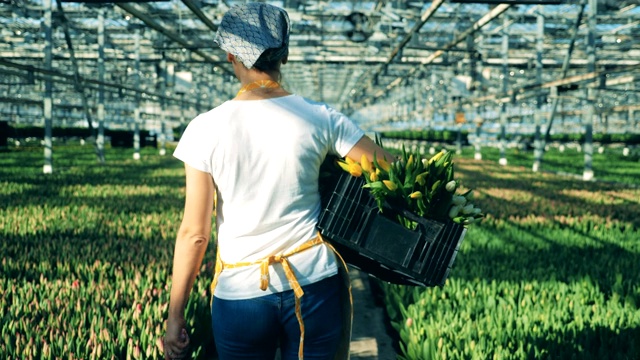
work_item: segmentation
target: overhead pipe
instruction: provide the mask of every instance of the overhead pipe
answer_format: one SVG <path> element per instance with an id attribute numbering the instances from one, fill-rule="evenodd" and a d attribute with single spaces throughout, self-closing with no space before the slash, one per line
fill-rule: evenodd
<path id="1" fill-rule="evenodd" d="M 509 4 L 500 4 L 486 14 L 469 28 L 457 35 L 454 40 L 447 44 L 441 49 L 436 51 L 426 58 L 421 61 L 421 65 L 426 65 L 431 63 L 444 54 L 444 52 L 454 47 L 461 42 L 466 40 L 468 36 L 473 34 L 494 19 L 499 16 L 512 6 Z M 406 75 L 398 77 L 385 87 L 385 89 L 377 92 L 374 96 L 374 98 L 379 98 L 391 89 L 401 83 L 404 78 L 411 77 L 421 66 L 416 66 L 409 71 Z"/>
<path id="2" fill-rule="evenodd" d="M 182 1 L 200 20 L 210 29 L 214 32 L 216 32 L 217 31 L 217 27 L 201 10 L 195 3 L 194 1 L 190 0 L 182 0 Z"/>
<path id="3" fill-rule="evenodd" d="M 225 73 L 235 76 L 234 72 L 221 65 L 225 61 L 217 56 L 214 56 L 204 52 L 179 35 L 163 26 L 157 22 L 149 15 L 140 10 L 136 7 L 129 3 L 116 3 L 115 5 L 121 8 L 142 21 L 147 25 L 182 46 L 186 49 L 198 55 L 208 62 L 215 64 Z"/>
<path id="4" fill-rule="evenodd" d="M 68 84 L 74 84 L 75 80 L 75 76 L 61 73 L 50 69 L 34 67 L 35 66 L 16 63 L 2 59 L 0 59 L 0 65 L 42 74 L 45 80 L 54 77 L 66 79 Z M 175 98 L 167 96 L 164 94 L 154 92 L 140 89 L 139 88 L 125 85 L 112 83 L 88 78 L 79 77 L 80 81 L 84 82 L 85 88 L 88 84 L 97 85 L 102 85 L 119 90 L 125 90 L 133 92 L 137 94 L 145 94 L 150 96 L 178 102 Z M 188 104 L 195 105 L 198 103 L 193 101 L 179 100 L 187 103 Z M 65 81 L 56 80 L 60 83 Z"/>
<path id="5" fill-rule="evenodd" d="M 580 9 L 573 27 L 572 28 L 571 39 L 567 51 L 563 60 L 562 68 L 562 72 L 561 79 L 565 79 L 569 68 L 570 61 L 573 51 L 576 39 L 580 25 L 584 12 L 586 4 L 586 0 L 583 0 L 580 5 Z M 543 145 L 550 140 L 550 134 L 551 130 L 559 102 L 559 98 L 557 97 L 552 100 L 552 104 L 551 109 L 549 116 L 548 124 L 543 141 Z"/>
<path id="6" fill-rule="evenodd" d="M 444 0 L 436 0 L 431 3 L 431 6 L 422 13 L 419 20 L 415 23 L 411 30 L 407 33 L 400 43 L 393 49 L 382 65 L 379 65 L 369 76 L 367 83 L 363 86 L 358 86 L 363 92 L 372 85 L 374 81 L 394 59 L 402 50 L 411 39 L 413 35 L 417 33 L 422 27 L 435 13 L 444 2 Z"/>

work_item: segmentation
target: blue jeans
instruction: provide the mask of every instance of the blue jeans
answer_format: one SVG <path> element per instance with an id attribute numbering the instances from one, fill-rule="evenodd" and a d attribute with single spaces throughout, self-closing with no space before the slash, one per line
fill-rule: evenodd
<path id="1" fill-rule="evenodd" d="M 298 359 L 300 335 L 299 323 L 295 314 L 295 298 L 292 290 L 244 300 L 226 300 L 215 298 L 212 305 L 212 327 L 217 352 L 220 360 L 241 359 L 274 359 L 279 345 L 283 360 Z M 332 359 L 336 353 L 342 332 L 342 318 L 340 302 L 340 287 L 342 283 L 340 277 L 337 275 L 302 287 L 304 294 L 301 298 L 301 307 L 305 331 L 304 344 L 304 359 Z"/>

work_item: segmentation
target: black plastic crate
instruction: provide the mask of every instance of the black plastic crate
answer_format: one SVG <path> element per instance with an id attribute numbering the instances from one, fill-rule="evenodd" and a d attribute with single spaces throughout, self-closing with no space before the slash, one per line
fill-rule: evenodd
<path id="1" fill-rule="evenodd" d="M 426 286 L 439 286 L 443 285 L 453 264 L 461 243 L 467 230 L 461 225 L 451 221 L 441 222 L 423 218 L 407 211 L 394 209 L 386 203 L 381 213 L 369 189 L 362 187 L 365 183 L 363 178 L 354 177 L 344 171 L 324 179 L 321 184 L 322 210 L 318 225 L 321 234 L 332 243 L 347 263 L 385 281 L 398 284 Z M 418 224 L 415 230 L 408 229 L 399 223 L 398 216 L 402 216 Z"/>

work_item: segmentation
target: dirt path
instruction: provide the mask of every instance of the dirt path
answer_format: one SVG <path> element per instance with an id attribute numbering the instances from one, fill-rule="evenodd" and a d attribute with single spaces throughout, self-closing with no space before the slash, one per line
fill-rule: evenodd
<path id="1" fill-rule="evenodd" d="M 384 318 L 384 309 L 376 304 L 369 284 L 368 275 L 355 269 L 350 269 L 350 273 L 354 306 L 354 313 L 353 328 L 351 346 L 351 359 L 358 360 L 391 360 L 396 359 L 396 353 L 393 347 L 392 339 L 388 334 L 385 327 Z"/>

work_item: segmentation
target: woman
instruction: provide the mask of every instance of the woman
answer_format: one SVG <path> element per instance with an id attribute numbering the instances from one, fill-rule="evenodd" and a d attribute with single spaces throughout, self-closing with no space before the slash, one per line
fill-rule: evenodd
<path id="1" fill-rule="evenodd" d="M 328 106 L 291 94 L 280 86 L 280 66 L 287 62 L 290 24 L 287 13 L 283 9 L 263 3 L 250 3 L 232 7 L 224 16 L 214 39 L 225 52 L 242 87 L 235 98 L 194 119 L 186 129 L 173 155 L 185 163 L 186 183 L 185 208 L 175 247 L 170 303 L 164 347 L 166 359 L 185 358 L 189 343 L 185 326 L 184 309 L 211 235 L 212 205 L 216 196 L 217 255 L 216 274 L 213 281 L 212 324 L 216 347 L 220 359 L 273 359 L 279 346 L 283 359 L 334 359 L 351 323 L 340 310 L 342 281 L 339 277 L 339 261 L 330 247 L 323 242 L 316 228 L 320 207 L 318 187 L 319 167 L 328 154 L 360 160 L 363 153 L 372 161 L 374 152 L 391 160 L 390 155 L 368 138 L 351 120 Z"/>

